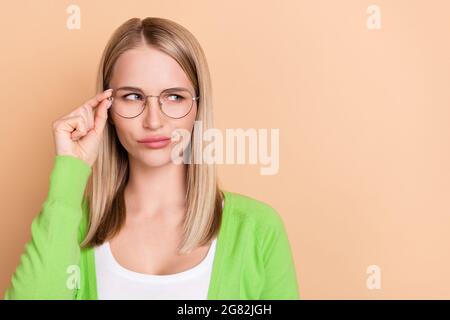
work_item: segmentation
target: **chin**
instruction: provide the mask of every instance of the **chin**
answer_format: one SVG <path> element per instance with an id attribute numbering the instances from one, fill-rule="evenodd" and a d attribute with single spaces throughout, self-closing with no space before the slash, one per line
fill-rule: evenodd
<path id="1" fill-rule="evenodd" d="M 152 151 L 147 151 L 145 154 L 141 153 L 139 158 L 143 164 L 144 163 L 146 166 L 153 167 L 159 167 L 167 165 L 169 165 L 172 163 L 171 159 L 170 154 L 168 151 L 156 150 L 150 150 Z"/>

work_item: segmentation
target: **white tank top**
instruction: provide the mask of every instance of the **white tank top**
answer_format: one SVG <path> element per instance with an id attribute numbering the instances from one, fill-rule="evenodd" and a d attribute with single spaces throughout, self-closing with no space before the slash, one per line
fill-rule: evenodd
<path id="1" fill-rule="evenodd" d="M 161 299 L 168 300 L 172 299 L 177 300 L 206 300 L 209 286 L 215 252 L 217 237 L 212 242 L 206 257 L 198 264 L 192 268 L 178 273 L 167 275 L 155 275 L 139 273 L 126 269 L 119 264 L 113 256 L 108 241 L 99 246 L 94 247 L 98 300 L 120 299 L 124 300 L 129 299 L 134 299 L 157 300 Z"/>

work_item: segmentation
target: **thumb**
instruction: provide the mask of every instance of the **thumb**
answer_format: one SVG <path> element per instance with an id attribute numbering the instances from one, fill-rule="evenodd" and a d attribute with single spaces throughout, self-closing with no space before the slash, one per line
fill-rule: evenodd
<path id="1" fill-rule="evenodd" d="M 95 131 L 98 136 L 102 136 L 101 135 L 103 131 L 107 120 L 109 107 L 112 105 L 112 97 L 111 100 L 107 99 L 105 99 L 99 104 L 95 113 L 94 126 L 93 130 Z"/>

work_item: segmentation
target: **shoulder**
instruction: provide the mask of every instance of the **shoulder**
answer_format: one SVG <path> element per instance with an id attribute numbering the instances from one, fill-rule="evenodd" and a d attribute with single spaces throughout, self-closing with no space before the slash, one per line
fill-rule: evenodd
<path id="1" fill-rule="evenodd" d="M 235 221 L 252 225 L 255 228 L 262 232 L 278 231 L 283 230 L 284 226 L 282 218 L 276 209 L 265 201 L 251 197 L 247 195 L 229 191 L 223 191 L 225 195 L 225 210 Z"/>

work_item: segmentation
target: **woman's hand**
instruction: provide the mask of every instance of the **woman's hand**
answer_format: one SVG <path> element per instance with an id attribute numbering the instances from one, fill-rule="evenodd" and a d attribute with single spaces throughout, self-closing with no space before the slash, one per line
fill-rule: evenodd
<path id="1" fill-rule="evenodd" d="M 68 155 L 76 157 L 84 161 L 92 167 L 98 155 L 99 147 L 102 137 L 108 114 L 108 109 L 112 103 L 112 88 L 100 93 L 99 93 L 81 106 L 59 119 L 53 122 L 53 131 L 56 150 L 56 155 Z"/>

